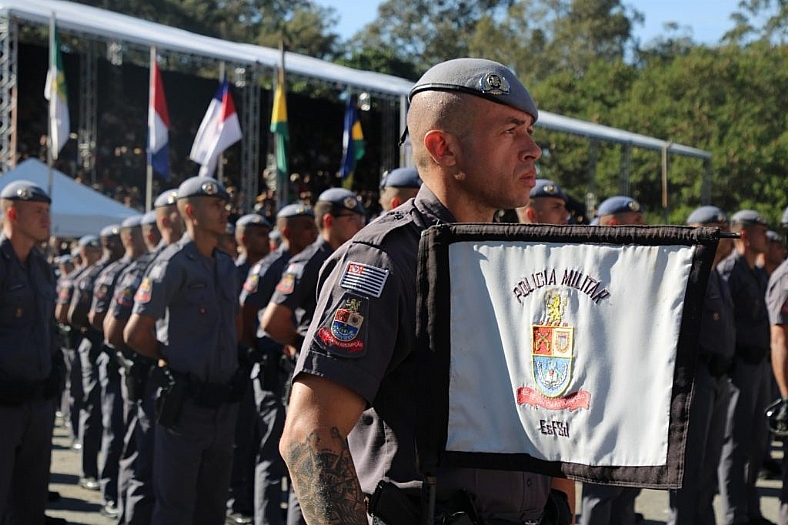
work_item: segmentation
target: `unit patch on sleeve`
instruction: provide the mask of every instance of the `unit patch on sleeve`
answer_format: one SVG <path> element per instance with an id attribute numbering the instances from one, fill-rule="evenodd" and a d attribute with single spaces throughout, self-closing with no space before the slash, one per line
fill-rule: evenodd
<path id="1" fill-rule="evenodd" d="M 276 286 L 276 290 L 281 293 L 287 295 L 293 292 L 296 280 L 302 276 L 304 267 L 303 263 L 291 263 L 287 268 L 280 281 Z"/>
<path id="2" fill-rule="evenodd" d="M 150 278 L 146 276 L 141 283 L 136 293 L 134 298 L 136 302 L 142 303 L 146 303 L 150 300 L 151 296 L 152 286 L 152 282 Z"/>
<path id="3" fill-rule="evenodd" d="M 346 293 L 342 297 L 334 311 L 329 314 L 318 330 L 316 340 L 319 346 L 331 354 L 343 357 L 361 357 L 366 354 L 367 332 L 366 318 L 368 314 L 368 299 L 351 293 Z"/>
<path id="4" fill-rule="evenodd" d="M 363 294 L 376 297 L 380 297 L 389 274 L 389 270 L 365 264 L 349 261 L 346 266 L 340 281 L 340 286 L 345 289 L 359 292 Z"/>
<path id="5" fill-rule="evenodd" d="M 250 273 L 248 276 L 243 285 L 243 290 L 251 294 L 256 292 L 258 287 L 259 277 L 258 273 Z"/>

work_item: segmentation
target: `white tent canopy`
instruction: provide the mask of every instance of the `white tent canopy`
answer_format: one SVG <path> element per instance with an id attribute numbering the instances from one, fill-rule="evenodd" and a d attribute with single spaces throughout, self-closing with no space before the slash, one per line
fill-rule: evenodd
<path id="1" fill-rule="evenodd" d="M 255 45 L 232 42 L 201 35 L 102 9 L 60 0 L 0 0 L 0 16 L 9 17 L 42 25 L 48 25 L 51 16 L 56 16 L 60 30 L 99 36 L 112 40 L 131 43 L 144 47 L 155 46 L 161 51 L 166 50 L 231 62 L 237 64 L 257 64 L 272 69 L 278 67 L 280 54 L 278 50 Z M 389 75 L 354 69 L 315 58 L 288 52 L 285 61 L 288 72 L 333 83 L 340 86 L 348 86 L 404 99 L 413 85 L 411 81 Z M 702 159 L 711 159 L 709 152 L 659 139 L 559 115 L 541 110 L 537 127 L 638 147 L 669 152 Z"/>
<path id="2" fill-rule="evenodd" d="M 63 173 L 53 169 L 52 174 L 52 187 L 51 196 L 52 234 L 61 237 L 78 237 L 89 234 L 98 235 L 103 227 L 121 222 L 126 218 L 140 213 L 123 205 L 86 186 L 82 185 Z M 0 176 L 0 190 L 10 183 L 19 180 L 28 180 L 48 191 L 48 166 L 36 159 L 27 159 L 15 168 Z"/>

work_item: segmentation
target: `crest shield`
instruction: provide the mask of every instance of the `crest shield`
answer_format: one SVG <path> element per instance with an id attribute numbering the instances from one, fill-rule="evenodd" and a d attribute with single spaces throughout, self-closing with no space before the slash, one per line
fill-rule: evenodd
<path id="1" fill-rule="evenodd" d="M 573 349 L 573 327 L 566 326 L 532 325 L 532 353 L 533 369 L 535 384 L 540 393 L 546 397 L 553 398 L 561 396 L 567 390 L 572 375 L 574 354 Z"/>

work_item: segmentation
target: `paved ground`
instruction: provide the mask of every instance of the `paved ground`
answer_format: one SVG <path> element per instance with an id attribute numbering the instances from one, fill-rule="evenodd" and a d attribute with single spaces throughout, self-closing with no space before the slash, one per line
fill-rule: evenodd
<path id="1" fill-rule="evenodd" d="M 51 504 L 47 514 L 54 517 L 65 518 L 69 524 L 99 525 L 112 525 L 116 522 L 99 514 L 101 498 L 99 492 L 85 490 L 77 485 L 79 477 L 79 452 L 70 449 L 70 440 L 64 427 L 56 426 L 53 442 L 52 475 L 50 489 L 61 493 L 61 500 Z M 644 525 L 665 524 L 667 517 L 667 493 L 662 491 L 644 490 L 637 500 L 637 511 L 643 513 L 645 517 Z M 773 521 L 777 520 L 780 480 L 761 480 L 759 484 L 762 500 L 763 516 Z M 578 483 L 578 499 L 580 494 L 580 487 Z M 718 513 L 717 522 L 722 523 Z M 774 455 L 780 457 L 779 450 Z"/>

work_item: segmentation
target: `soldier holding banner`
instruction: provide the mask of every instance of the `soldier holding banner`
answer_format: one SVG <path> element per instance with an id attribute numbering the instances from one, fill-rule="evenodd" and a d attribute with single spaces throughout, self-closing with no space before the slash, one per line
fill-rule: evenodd
<path id="1" fill-rule="evenodd" d="M 317 310 L 298 359 L 285 431 L 279 448 L 287 463 L 307 523 L 368 523 L 365 494 L 372 494 L 369 510 L 376 523 L 415 523 L 419 519 L 422 478 L 417 469 L 414 439 L 418 401 L 415 391 L 416 260 L 420 233 L 436 222 L 492 222 L 496 210 L 524 207 L 536 177 L 535 163 L 542 152 L 531 136 L 538 111 L 528 91 L 511 71 L 496 62 L 480 59 L 456 59 L 434 66 L 416 84 L 410 94 L 408 121 L 416 166 L 424 183 L 417 197 L 367 226 L 327 260 L 320 277 Z M 550 477 L 523 472 L 470 469 L 446 469 L 438 475 L 437 499 L 444 515 L 468 519 L 477 514 L 488 524 L 554 523 L 553 518 L 543 518 L 550 488 Z M 397 501 L 394 512 L 386 515 L 382 507 Z M 466 494 L 472 494 L 473 505 L 468 504 Z"/>

